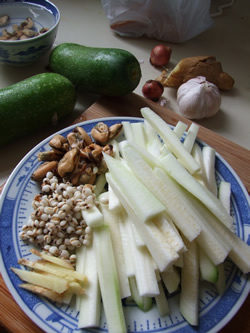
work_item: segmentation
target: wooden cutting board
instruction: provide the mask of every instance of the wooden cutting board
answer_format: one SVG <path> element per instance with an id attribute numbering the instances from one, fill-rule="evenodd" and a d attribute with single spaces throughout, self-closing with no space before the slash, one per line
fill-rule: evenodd
<path id="1" fill-rule="evenodd" d="M 148 106 L 161 116 L 169 124 L 174 125 L 180 120 L 188 124 L 192 122 L 166 108 L 135 94 L 132 94 L 124 97 L 110 98 L 102 98 L 91 106 L 78 118 L 73 122 L 76 123 L 88 120 L 105 117 L 115 117 L 119 116 L 140 117 L 140 108 Z M 250 155 L 250 151 L 222 137 L 203 127 L 200 128 L 198 137 L 215 149 L 228 162 L 238 175 L 247 189 L 248 193 L 250 192 L 250 179 L 249 175 Z M 19 307 L 13 299 L 0 274 L 0 328 L 1 332 L 30 333 L 35 333 L 42 332 L 24 313 Z M 225 333 L 237 332 L 242 333 L 250 332 L 250 322 L 249 318 L 250 300 L 249 295 L 242 307 L 235 316 L 220 332 Z"/>

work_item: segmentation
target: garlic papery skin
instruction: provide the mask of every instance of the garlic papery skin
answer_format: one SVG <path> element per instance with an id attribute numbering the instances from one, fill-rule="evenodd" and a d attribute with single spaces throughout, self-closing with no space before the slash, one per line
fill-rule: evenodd
<path id="1" fill-rule="evenodd" d="M 177 105 L 178 103 L 180 113 L 187 118 L 192 119 L 199 119 L 208 118 L 213 116 L 219 111 L 221 104 L 221 96 L 219 90 L 216 85 L 207 81 L 205 77 L 200 76 L 195 78 L 191 79 L 184 83 L 178 88 L 177 93 Z"/>

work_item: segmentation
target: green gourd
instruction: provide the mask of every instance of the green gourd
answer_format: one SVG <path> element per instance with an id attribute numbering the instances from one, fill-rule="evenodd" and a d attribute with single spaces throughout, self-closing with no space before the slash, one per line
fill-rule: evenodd
<path id="1" fill-rule="evenodd" d="M 62 43 L 53 49 L 50 55 L 49 64 L 50 70 L 65 76 L 77 87 L 79 87 L 85 91 L 107 96 L 120 96 L 130 94 L 138 85 L 141 78 L 141 70 L 139 62 L 134 55 L 127 51 L 122 49 L 89 47 L 73 43 Z"/>
<path id="2" fill-rule="evenodd" d="M 41 73 L 33 76 L 7 87 L 0 90 L 0 146 L 19 137 L 32 133 L 39 129 L 47 127 L 54 124 L 61 119 L 73 111 L 76 101 L 76 91 L 74 85 L 66 78 L 61 75 L 54 73 Z"/>

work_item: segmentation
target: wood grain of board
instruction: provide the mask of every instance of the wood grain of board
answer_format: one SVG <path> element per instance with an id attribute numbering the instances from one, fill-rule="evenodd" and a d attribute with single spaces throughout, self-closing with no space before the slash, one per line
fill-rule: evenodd
<path id="1" fill-rule="evenodd" d="M 76 124 L 83 121 L 99 118 L 108 117 L 116 117 L 120 116 L 127 117 L 140 117 L 140 108 L 148 106 L 161 116 L 169 124 L 174 125 L 180 120 L 190 125 L 191 121 L 175 113 L 168 109 L 135 94 L 132 94 L 124 97 L 114 98 L 102 98 L 92 105 L 77 118 L 74 122 Z M 250 151 L 244 148 L 201 126 L 198 137 L 212 147 L 228 162 L 238 175 L 247 189 L 248 193 L 250 192 L 250 179 L 249 175 L 250 157 Z M 12 297 L 0 275 L 0 332 L 31 333 L 40 333 L 43 331 L 33 323 L 29 317 L 25 314 Z M 225 333 L 231 333 L 235 332 L 242 333 L 250 333 L 250 327 L 249 311 L 250 307 L 250 297 L 248 296 L 238 312 L 228 324 L 218 332 Z M 2 187 L 0 187 L 1 192 Z"/>

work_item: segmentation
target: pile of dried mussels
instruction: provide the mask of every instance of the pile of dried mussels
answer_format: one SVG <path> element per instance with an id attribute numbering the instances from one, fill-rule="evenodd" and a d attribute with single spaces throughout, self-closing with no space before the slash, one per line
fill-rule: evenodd
<path id="1" fill-rule="evenodd" d="M 78 126 L 65 137 L 57 133 L 50 141 L 49 144 L 52 149 L 48 151 L 43 151 L 38 154 L 38 160 L 43 162 L 31 176 L 32 179 L 39 182 L 46 176 L 47 172 L 52 171 L 63 182 L 69 182 L 75 186 L 82 184 L 94 184 L 97 176 L 98 175 L 106 172 L 107 168 L 102 153 L 104 152 L 112 156 L 113 154 L 113 147 L 108 143 L 122 132 L 122 123 L 115 124 L 109 127 L 101 121 L 91 130 L 91 136 L 81 127 Z"/>
<path id="2" fill-rule="evenodd" d="M 12 25 L 13 31 L 8 31 L 7 29 L 3 29 L 2 31 L 2 35 L 0 36 L 0 40 L 22 40 L 30 38 L 35 37 L 48 31 L 50 29 L 43 27 L 39 32 L 34 29 L 34 23 L 32 19 L 33 18 L 27 17 L 25 21 L 23 21 L 20 25 L 16 24 Z M 10 19 L 11 18 L 7 15 L 3 15 L 5 16 L 0 17 L 0 26 L 4 26 L 8 24 Z"/>

